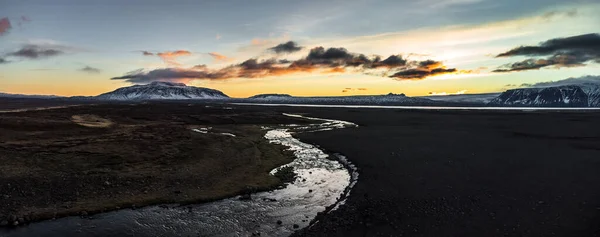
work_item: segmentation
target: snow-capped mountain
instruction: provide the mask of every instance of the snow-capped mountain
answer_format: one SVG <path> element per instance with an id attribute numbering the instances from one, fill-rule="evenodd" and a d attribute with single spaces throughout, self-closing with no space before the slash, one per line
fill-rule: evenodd
<path id="1" fill-rule="evenodd" d="M 558 107 L 600 107 L 600 76 L 582 76 L 584 77 L 569 78 L 556 81 L 542 82 L 534 84 L 524 84 L 525 88 L 509 90 L 501 94 L 489 103 L 489 105 L 498 106 L 535 106 Z"/>
<path id="2" fill-rule="evenodd" d="M 561 86 L 541 88 L 524 88 L 507 90 L 491 101 L 490 101 L 489 105 L 498 106 L 525 106 L 548 107 L 588 107 L 588 95 L 580 86 L 574 85 L 564 85 L 566 86 Z"/>
<path id="3" fill-rule="evenodd" d="M 600 107 L 600 84 L 586 83 L 587 84 L 582 84 L 578 86 L 587 94 L 588 98 L 588 106 L 591 107 Z"/>
<path id="4" fill-rule="evenodd" d="M 189 86 L 182 83 L 160 82 L 153 82 L 146 85 L 137 85 L 120 88 L 114 91 L 102 94 L 96 97 L 96 99 L 107 100 L 176 100 L 199 99 L 224 99 L 229 98 L 227 95 L 220 91 L 213 89 Z"/>
<path id="5" fill-rule="evenodd" d="M 386 95 L 368 95 L 346 96 L 313 97 L 297 97 L 284 94 L 264 94 L 253 96 L 241 102 L 255 102 L 277 104 L 325 104 L 348 105 L 439 105 L 440 102 L 433 101 L 429 99 L 413 97 L 408 97 L 403 94 L 396 94 L 390 93 Z"/>

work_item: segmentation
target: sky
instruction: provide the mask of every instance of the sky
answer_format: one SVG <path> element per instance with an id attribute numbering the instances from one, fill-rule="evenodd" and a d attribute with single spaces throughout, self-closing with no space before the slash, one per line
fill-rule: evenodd
<path id="1" fill-rule="evenodd" d="M 65 96 L 96 95 L 125 86 L 161 81 L 183 82 L 189 85 L 218 89 L 233 97 L 246 97 L 263 93 L 284 93 L 299 96 L 405 93 L 410 96 L 442 94 L 498 92 L 528 84 L 600 74 L 600 2 L 596 0 L 369 0 L 272 0 L 160 1 L 156 0 L 104 1 L 64 0 L 0 0 L 0 92 L 26 94 L 48 94 Z"/>

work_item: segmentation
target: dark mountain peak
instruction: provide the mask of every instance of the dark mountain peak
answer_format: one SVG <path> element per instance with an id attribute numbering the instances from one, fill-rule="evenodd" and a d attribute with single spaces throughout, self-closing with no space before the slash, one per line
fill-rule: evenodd
<path id="1" fill-rule="evenodd" d="M 491 101 L 489 104 L 499 106 L 523 106 L 546 107 L 588 107 L 588 95 L 580 86 L 574 85 L 567 85 L 563 86 L 538 88 L 524 88 L 507 90 Z"/>

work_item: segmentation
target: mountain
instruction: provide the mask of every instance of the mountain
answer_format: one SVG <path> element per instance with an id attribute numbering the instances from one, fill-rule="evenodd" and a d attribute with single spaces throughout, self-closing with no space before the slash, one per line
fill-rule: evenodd
<path id="1" fill-rule="evenodd" d="M 213 89 L 189 86 L 182 83 L 160 82 L 153 82 L 146 85 L 137 85 L 120 88 L 114 91 L 102 94 L 94 98 L 104 100 L 176 100 L 199 99 L 224 99 L 229 98 L 227 95 L 220 91 Z"/>
<path id="2" fill-rule="evenodd" d="M 61 98 L 61 97 L 53 95 L 31 95 L 17 94 L 1 93 L 0 91 L 0 97 L 7 98 L 29 98 L 46 99 L 57 98 Z"/>
<path id="3" fill-rule="evenodd" d="M 600 84 L 599 84 L 585 83 L 587 84 L 582 84 L 578 86 L 588 95 L 588 106 L 591 107 L 600 107 Z"/>
<path id="4" fill-rule="evenodd" d="M 571 78 L 555 81 L 543 82 L 532 84 L 523 84 L 524 88 L 509 90 L 501 94 L 489 103 L 489 105 L 496 106 L 534 106 L 557 107 L 600 107 L 600 76 L 590 76 Z"/>
<path id="5" fill-rule="evenodd" d="M 293 98 L 291 95 L 287 94 L 257 94 L 259 95 L 255 95 L 248 98 L 251 99 L 268 100 L 277 99 L 289 99 Z"/>
<path id="6" fill-rule="evenodd" d="M 467 104 L 471 103 L 472 104 L 487 104 L 492 100 L 498 97 L 501 93 L 485 93 L 481 94 L 470 94 L 448 95 L 436 95 L 417 97 L 420 98 L 424 98 L 436 101 L 451 102 Z"/>
<path id="7" fill-rule="evenodd" d="M 348 105 L 439 105 L 443 102 L 439 102 L 424 98 L 408 97 L 403 94 L 396 94 L 390 93 L 386 95 L 368 95 L 346 96 L 334 96 L 312 97 L 297 97 L 284 94 L 262 94 L 253 96 L 240 102 L 255 102 L 275 104 L 305 104 Z"/>
<path id="8" fill-rule="evenodd" d="M 490 101 L 488 105 L 497 106 L 522 106 L 545 107 L 588 107 L 588 95 L 580 86 L 574 85 L 564 85 L 566 86 L 561 86 L 541 88 L 524 88 L 507 90 L 491 101 Z"/>

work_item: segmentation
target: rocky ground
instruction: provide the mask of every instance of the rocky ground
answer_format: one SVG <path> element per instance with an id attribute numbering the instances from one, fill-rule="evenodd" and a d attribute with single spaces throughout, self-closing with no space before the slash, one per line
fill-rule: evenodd
<path id="1" fill-rule="evenodd" d="M 56 109 L 0 114 L 0 225 L 18 225 L 32 221 L 70 215 L 85 215 L 123 208 L 133 208 L 151 204 L 203 202 L 246 193 L 275 188 L 283 182 L 267 173 L 274 168 L 291 161 L 294 157 L 282 147 L 268 143 L 260 126 L 268 124 L 303 123 L 307 121 L 287 117 L 271 111 L 245 111 L 222 106 L 209 106 L 202 104 L 172 103 L 143 103 L 139 104 L 116 104 L 88 105 Z M 30 101 L 27 107 L 40 107 L 47 104 L 38 104 Z"/>

